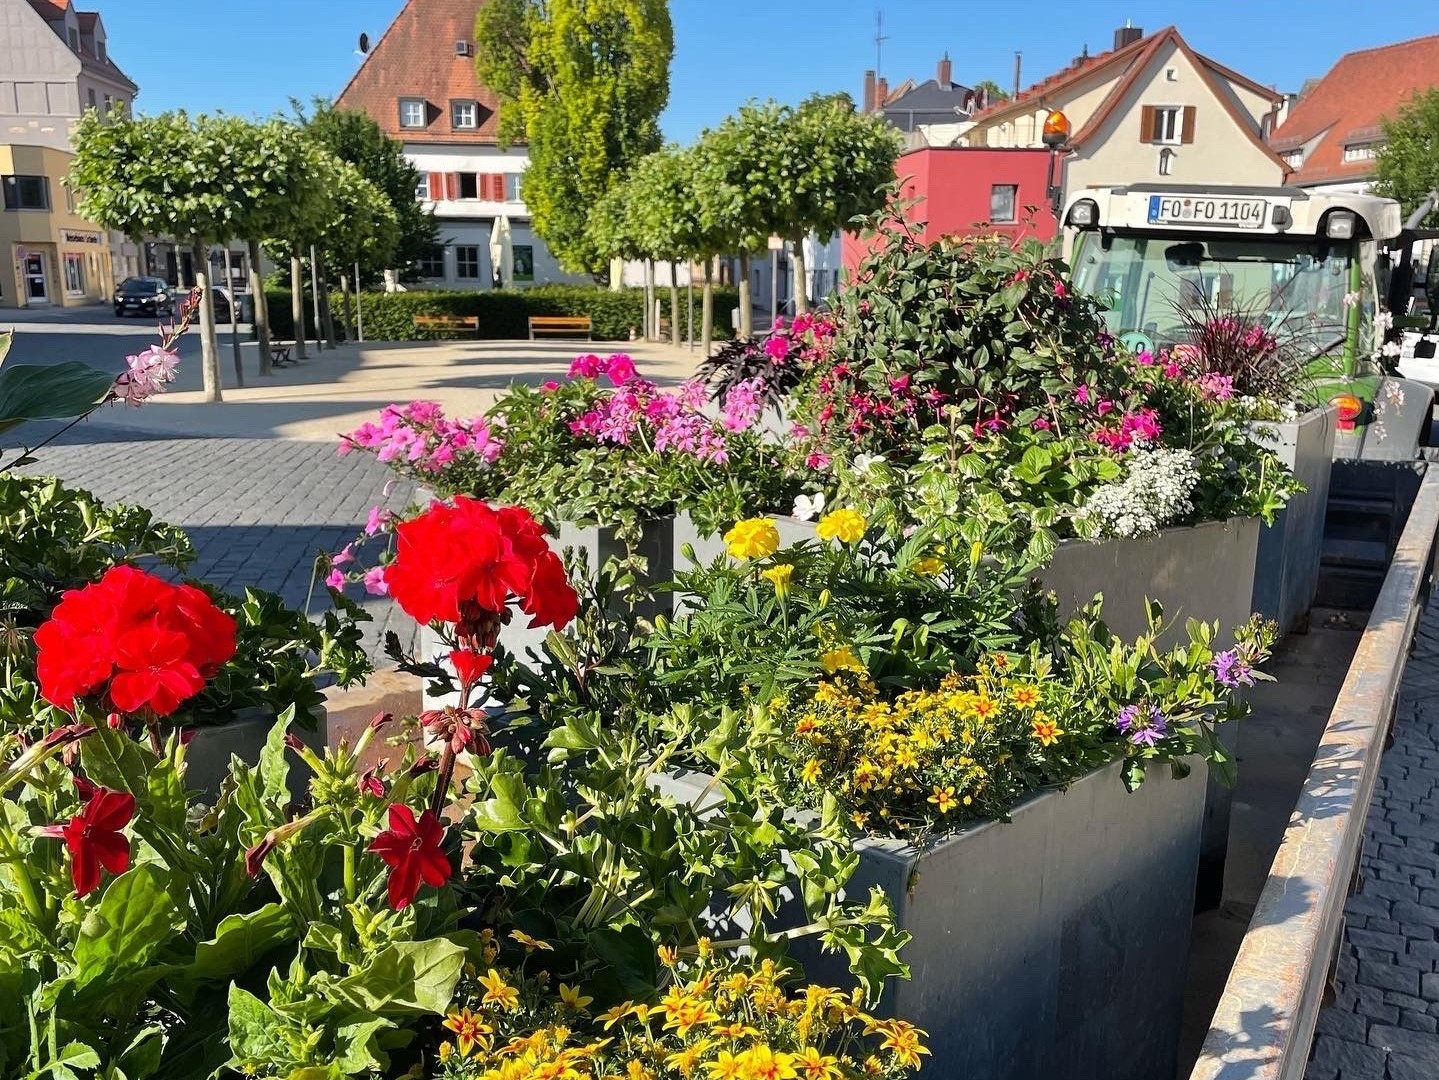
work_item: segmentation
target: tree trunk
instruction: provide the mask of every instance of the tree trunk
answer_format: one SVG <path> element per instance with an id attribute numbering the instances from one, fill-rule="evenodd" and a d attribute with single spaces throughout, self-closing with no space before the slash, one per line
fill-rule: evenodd
<path id="1" fill-rule="evenodd" d="M 705 259 L 704 282 L 702 298 L 702 326 L 701 349 L 702 359 L 710 356 L 713 333 L 714 305 L 713 280 L 713 261 L 710 257 Z"/>
<path id="2" fill-rule="evenodd" d="M 260 268 L 261 260 L 261 246 L 259 241 L 251 239 L 247 242 L 249 265 L 249 285 L 254 307 L 254 327 L 259 349 L 259 374 L 263 376 L 271 375 L 271 342 L 268 305 L 266 300 Z"/>
<path id="3" fill-rule="evenodd" d="M 299 252 L 296 248 L 291 254 L 291 277 L 292 311 L 294 346 L 294 358 L 298 360 L 306 359 L 306 332 L 304 283 L 303 268 Z"/>
<path id="4" fill-rule="evenodd" d="M 201 363 L 205 402 L 221 402 L 223 398 L 221 386 L 213 297 L 210 288 L 208 252 L 206 244 L 197 240 L 192 242 L 192 255 L 195 284 L 201 291 L 200 309 Z"/>
<path id="5" fill-rule="evenodd" d="M 677 262 L 670 260 L 670 297 L 671 339 L 672 343 L 677 349 L 681 344 L 681 323 L 679 305 L 679 292 L 677 280 Z"/>
<path id="6" fill-rule="evenodd" d="M 332 350 L 336 349 L 338 344 L 329 298 L 329 292 L 323 261 L 316 255 L 316 262 L 317 275 L 319 283 L 318 292 L 321 314 L 321 320 L 327 345 Z"/>
<path id="7" fill-rule="evenodd" d="M 660 336 L 658 327 L 655 321 L 655 283 L 654 260 L 650 258 L 645 258 L 645 284 L 644 288 L 645 304 L 644 336 L 646 340 L 657 340 Z"/>
<path id="8" fill-rule="evenodd" d="M 807 270 L 804 252 L 804 242 L 805 238 L 802 234 L 793 241 L 793 269 L 791 286 L 795 307 L 795 315 L 806 314 L 809 309 L 807 293 Z"/>
<path id="9" fill-rule="evenodd" d="M 315 245 L 310 245 L 310 268 L 312 313 L 314 322 L 315 342 L 317 355 L 323 352 L 324 346 L 324 338 L 321 305 L 321 287 L 319 275 L 319 262 Z"/>
<path id="10" fill-rule="evenodd" d="M 350 280 L 350 274 L 341 274 L 340 282 L 342 297 L 342 321 L 346 342 L 356 342 L 352 312 Z"/>
<path id="11" fill-rule="evenodd" d="M 753 336 L 751 289 L 751 261 L 749 251 L 742 250 L 739 255 L 740 271 L 738 286 L 740 316 L 739 325 L 736 329 L 739 336 L 743 338 L 749 338 Z"/>

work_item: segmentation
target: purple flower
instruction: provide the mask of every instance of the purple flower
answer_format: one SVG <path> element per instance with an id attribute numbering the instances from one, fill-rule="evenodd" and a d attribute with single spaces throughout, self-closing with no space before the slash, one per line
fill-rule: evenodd
<path id="1" fill-rule="evenodd" d="M 1241 685 L 1248 686 L 1255 685 L 1251 666 L 1241 659 L 1236 650 L 1229 650 L 1215 655 L 1210 665 L 1216 679 L 1221 685 L 1232 689 Z"/>
<path id="2" fill-rule="evenodd" d="M 1128 737 L 1134 745 L 1152 747 L 1168 734 L 1168 720 L 1164 713 L 1156 706 L 1150 706 L 1147 710 L 1138 705 L 1131 704 L 1120 710 L 1115 722 L 1120 733 Z"/>

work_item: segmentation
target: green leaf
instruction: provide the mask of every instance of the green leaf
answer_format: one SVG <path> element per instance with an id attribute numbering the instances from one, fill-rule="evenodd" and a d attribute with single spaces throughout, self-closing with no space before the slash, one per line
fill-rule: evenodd
<path id="1" fill-rule="evenodd" d="M 79 929 L 74 952 L 74 983 L 78 990 L 103 977 L 111 983 L 123 982 L 125 976 L 145 966 L 156 949 L 183 927 L 183 918 L 167 893 L 163 872 L 156 864 L 145 863 L 134 867 L 111 882 L 97 907 L 86 916 Z"/>
<path id="2" fill-rule="evenodd" d="M 285 738 L 293 721 L 295 710 L 292 705 L 281 713 L 272 727 L 260 755 L 258 770 L 262 785 L 263 796 L 267 803 L 279 807 L 285 807 L 291 799 L 288 785 L 289 767 Z"/>
<path id="3" fill-rule="evenodd" d="M 230 915 L 221 921 L 212 940 L 196 944 L 194 961 L 185 969 L 185 974 L 195 979 L 216 980 L 229 978 L 245 972 L 267 953 L 292 938 L 295 930 L 293 917 L 283 904 L 275 902 L 248 913 Z"/>
<path id="4" fill-rule="evenodd" d="M 290 1061 L 290 1056 L 285 1042 L 281 1019 L 268 1005 L 253 994 L 236 986 L 231 986 L 228 999 L 228 1032 L 233 1064 L 238 1064 L 248 1059 L 279 1061 Z"/>
<path id="5" fill-rule="evenodd" d="M 45 419 L 66 419 L 80 416 L 102 403 L 115 382 L 115 376 L 80 362 L 72 361 L 54 365 L 13 365 L 0 368 L 0 433 L 26 421 Z"/>
<path id="6" fill-rule="evenodd" d="M 528 794 L 524 778 L 518 775 L 498 772 L 489 777 L 492 797 L 474 805 L 471 816 L 474 825 L 482 831 L 494 833 L 501 832 L 520 831 L 526 828 L 521 811 Z"/>
<path id="7" fill-rule="evenodd" d="M 415 1013 L 443 1014 L 448 1008 L 467 956 L 466 948 L 445 938 L 436 938 L 424 941 L 392 943 L 379 951 L 361 968 L 334 984 L 335 995 L 377 1016 L 405 1015 Z"/>

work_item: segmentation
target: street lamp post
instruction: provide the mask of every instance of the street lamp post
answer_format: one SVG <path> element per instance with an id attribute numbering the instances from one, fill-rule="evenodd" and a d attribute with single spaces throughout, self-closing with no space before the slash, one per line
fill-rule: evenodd
<path id="1" fill-rule="evenodd" d="M 1062 212 L 1063 186 L 1063 155 L 1066 151 L 1071 134 L 1071 123 L 1062 111 L 1056 109 L 1049 112 L 1042 127 L 1042 142 L 1049 149 L 1048 186 L 1047 192 L 1052 210 L 1057 222 Z"/>

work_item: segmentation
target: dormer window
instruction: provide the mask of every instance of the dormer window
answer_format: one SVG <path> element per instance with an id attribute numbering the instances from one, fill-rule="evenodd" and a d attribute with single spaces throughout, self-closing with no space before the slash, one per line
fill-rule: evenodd
<path id="1" fill-rule="evenodd" d="M 471 49 L 469 41 L 465 40 L 458 40 L 455 44 L 455 55 L 458 57 L 467 57 L 471 54 L 470 49 Z"/>
<path id="2" fill-rule="evenodd" d="M 477 102 L 470 100 L 451 101 L 452 128 L 459 130 L 475 129 L 478 125 L 478 109 Z"/>
<path id="3" fill-rule="evenodd" d="M 426 102 L 422 99 L 406 98 L 399 101 L 400 124 L 401 128 L 413 128 L 417 129 L 426 127 Z"/>
<path id="4" fill-rule="evenodd" d="M 101 63 L 105 62 L 106 58 L 106 53 L 105 42 L 97 37 L 95 45 L 96 56 Z"/>
<path id="5" fill-rule="evenodd" d="M 80 48 L 80 37 L 78 29 L 71 27 L 67 27 L 67 39 L 72 50 L 79 52 Z"/>

